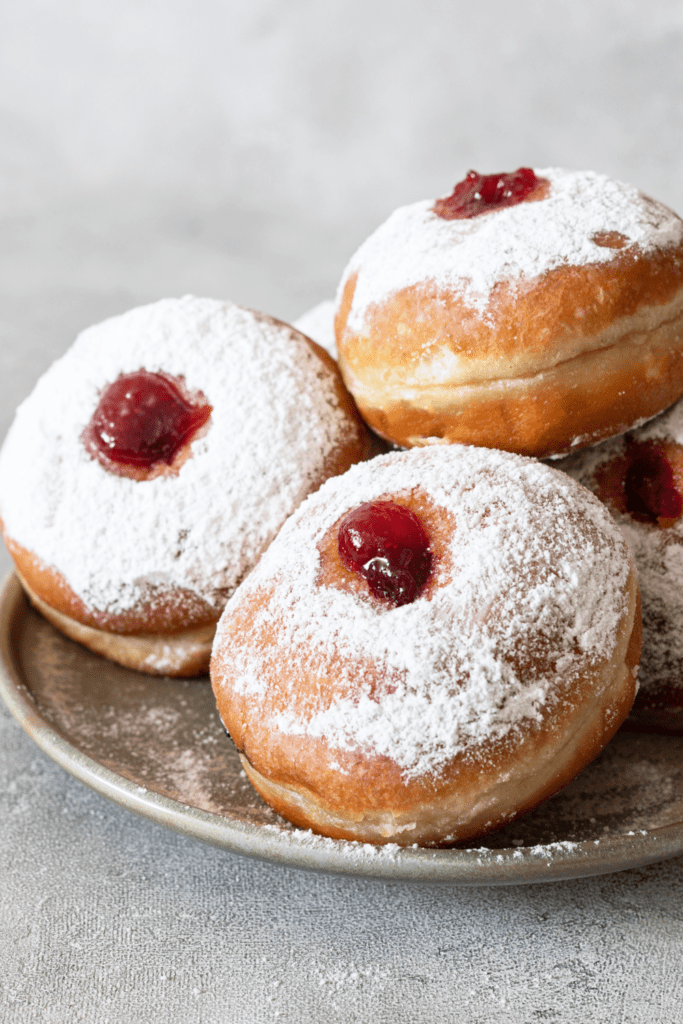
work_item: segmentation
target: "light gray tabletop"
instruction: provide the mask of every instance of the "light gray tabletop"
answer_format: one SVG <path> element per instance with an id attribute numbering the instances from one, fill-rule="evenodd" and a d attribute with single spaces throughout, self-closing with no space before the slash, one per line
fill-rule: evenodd
<path id="1" fill-rule="evenodd" d="M 118 4 L 28 1 L 0 8 L 0 434 L 42 370 L 85 325 L 143 302 L 187 292 L 225 297 L 287 319 L 332 294 L 347 258 L 367 233 L 398 204 L 448 191 L 470 166 L 486 171 L 555 164 L 604 170 L 683 210 L 681 7 L 663 0 L 646 5 L 615 0 L 475 4 L 397 0 L 304 0 L 293 4 L 120 0 Z M 93 794 L 45 757 L 0 706 L 0 1020 L 9 1024 L 224 1024 L 348 1022 L 600 1022 L 604 1024 L 675 1024 L 683 1019 L 683 860 L 590 879 L 519 888 L 443 888 L 309 874 L 238 857 L 165 830 Z"/>

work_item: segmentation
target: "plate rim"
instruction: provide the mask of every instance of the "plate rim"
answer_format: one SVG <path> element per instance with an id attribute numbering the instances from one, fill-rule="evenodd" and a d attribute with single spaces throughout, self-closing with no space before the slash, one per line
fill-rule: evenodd
<path id="1" fill-rule="evenodd" d="M 299 829 L 293 831 L 273 825 L 261 825 L 210 812 L 148 789 L 108 768 L 76 747 L 42 716 L 19 669 L 12 648 L 13 631 L 20 616 L 29 604 L 16 574 L 10 570 L 0 590 L 0 695 L 13 717 L 40 749 L 66 772 L 102 796 L 139 815 L 189 837 L 246 856 L 304 870 L 396 881 L 439 882 L 465 886 L 533 884 L 609 873 L 639 867 L 683 854 L 683 821 L 657 828 L 575 842 L 559 842 L 527 847 L 430 849 L 411 847 L 377 846 L 320 837 Z"/>

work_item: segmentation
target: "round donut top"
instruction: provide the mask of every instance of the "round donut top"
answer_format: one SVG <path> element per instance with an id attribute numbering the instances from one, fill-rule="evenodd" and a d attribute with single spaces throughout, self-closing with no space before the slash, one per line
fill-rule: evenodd
<path id="1" fill-rule="evenodd" d="M 302 504 L 228 605 L 218 627 L 214 648 L 215 688 L 221 705 L 220 663 L 229 666 L 230 688 L 267 727 L 289 734 L 323 738 L 332 750 L 363 751 L 392 758 L 408 779 L 435 774 L 456 755 L 506 737 L 524 723 L 537 723 L 555 701 L 571 701 L 575 674 L 612 656 L 626 606 L 625 589 L 631 566 L 626 546 L 603 504 L 568 477 L 533 460 L 492 450 L 454 446 L 393 453 L 353 467 L 345 475 L 331 480 Z M 392 608 L 360 591 L 321 583 L 322 549 L 343 516 L 361 503 L 388 497 L 408 505 L 425 497 L 447 539 L 423 595 L 410 604 Z M 239 627 L 241 614 L 250 619 L 249 635 Z"/>
<path id="2" fill-rule="evenodd" d="M 496 284 L 536 279 L 556 268 L 609 262 L 625 245 L 646 252 L 676 245 L 683 237 L 683 221 L 668 208 L 630 186 L 592 171 L 536 170 L 537 176 L 551 182 L 545 198 L 496 209 L 468 220 L 444 220 L 433 211 L 433 198 L 397 209 L 358 249 L 344 272 L 338 298 L 351 275 L 358 275 L 347 323 L 352 330 L 361 332 L 367 310 L 400 290 L 427 282 L 455 294 L 485 319 L 490 295 Z"/>
<path id="3" fill-rule="evenodd" d="M 293 329 L 230 303 L 188 296 L 137 308 L 85 330 L 63 357 L 53 364 L 20 407 L 0 455 L 0 512 L 7 535 L 60 573 L 89 609 L 116 614 L 143 604 L 148 587 L 192 590 L 218 610 L 290 513 L 320 480 L 324 464 L 337 446 L 348 444 L 356 427 L 339 403 L 337 375 L 312 349 L 307 340 Z M 88 454 L 81 438 L 105 387 L 121 375 L 142 369 L 181 378 L 190 391 L 201 391 L 212 408 L 207 431 L 191 443 L 190 455 L 177 474 L 139 481 L 113 474 Z"/>

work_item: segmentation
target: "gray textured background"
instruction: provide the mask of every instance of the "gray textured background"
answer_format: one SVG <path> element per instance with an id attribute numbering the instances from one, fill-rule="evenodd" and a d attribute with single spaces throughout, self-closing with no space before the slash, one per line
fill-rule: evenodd
<path id="1" fill-rule="evenodd" d="M 250 4 L 214 0 L 5 0 L 0 9 L 0 434 L 41 371 L 89 323 L 138 303 L 188 291 L 229 298 L 289 319 L 331 293 L 352 250 L 397 204 L 447 192 L 469 167 L 491 172 L 529 164 L 595 168 L 627 180 L 683 211 L 683 7 L 676 2 L 624 0 L 463 3 L 368 0 L 251 0 Z M 288 1022 L 586 1022 L 666 1024 L 683 1020 L 680 961 L 683 950 L 682 862 L 602 878 L 515 890 L 438 890 L 308 875 L 243 860 L 166 832 L 92 795 L 44 757 L 0 709 L 0 1020 L 9 1024 Z"/>

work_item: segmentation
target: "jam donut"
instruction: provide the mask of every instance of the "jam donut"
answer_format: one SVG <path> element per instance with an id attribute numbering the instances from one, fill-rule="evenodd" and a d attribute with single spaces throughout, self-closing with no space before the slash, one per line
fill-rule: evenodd
<path id="1" fill-rule="evenodd" d="M 367 423 L 385 438 L 405 447 L 464 442 L 542 457 L 571 452 L 624 431 L 664 410 L 683 394 L 683 221 L 670 210 L 629 186 L 595 173 L 522 169 L 510 175 L 468 175 L 447 199 L 423 201 L 397 210 L 358 250 L 344 273 L 337 298 L 336 333 L 341 372 Z"/>
<path id="2" fill-rule="evenodd" d="M 635 726 L 663 732 L 683 734 L 683 405 L 682 401 L 644 427 L 563 460 L 556 465 L 590 489 L 606 503 L 631 549 L 638 573 L 642 598 L 643 624 L 643 647 L 639 678 L 640 687 L 629 722 Z"/>
<path id="3" fill-rule="evenodd" d="M 602 749 L 628 713 L 634 698 L 640 642 L 638 585 L 627 546 L 603 505 L 570 478 L 536 461 L 497 451 L 456 446 L 389 453 L 331 480 L 303 503 L 227 606 L 218 626 L 210 673 L 220 715 L 240 753 L 247 776 L 266 801 L 295 824 L 335 838 L 402 845 L 451 843 L 490 831 L 529 809 L 564 785 Z"/>
<path id="4" fill-rule="evenodd" d="M 0 513 L 4 538 L 27 593 L 34 605 L 65 634 L 121 664 L 154 674 L 193 675 L 207 670 L 215 625 L 228 598 L 299 503 L 329 476 L 342 472 L 367 453 L 367 434 L 331 358 L 301 333 L 280 322 L 229 303 L 187 296 L 138 308 L 83 331 L 69 351 L 48 370 L 19 409 L 0 455 Z"/>

